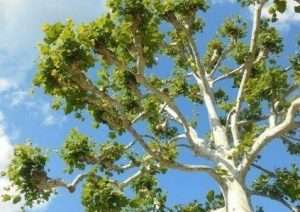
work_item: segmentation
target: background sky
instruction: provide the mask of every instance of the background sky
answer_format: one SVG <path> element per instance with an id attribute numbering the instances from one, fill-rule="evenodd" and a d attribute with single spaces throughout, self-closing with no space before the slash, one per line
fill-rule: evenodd
<path id="1" fill-rule="evenodd" d="M 71 180 L 74 176 L 66 176 L 63 171 L 63 167 L 55 152 L 60 146 L 71 128 L 75 127 L 98 140 L 105 139 L 105 133 L 100 130 L 92 129 L 89 121 L 82 123 L 70 117 L 66 117 L 60 112 L 53 112 L 50 108 L 50 98 L 43 95 L 41 91 L 32 89 L 31 81 L 36 69 L 37 53 L 37 43 L 42 39 L 41 26 L 44 22 L 52 23 L 58 21 L 64 21 L 68 18 L 72 18 L 78 23 L 89 21 L 94 19 L 105 12 L 105 0 L 21 0 L 0 0 L 0 112 L 0 171 L 6 168 L 13 151 L 13 144 L 21 143 L 30 138 L 34 144 L 47 148 L 51 157 L 49 165 L 51 170 L 50 175 L 56 177 L 62 177 Z M 161 186 L 169 193 L 169 204 L 190 202 L 195 199 L 201 200 L 209 189 L 216 188 L 216 184 L 205 175 L 201 174 L 189 174 L 175 171 L 171 171 L 160 177 Z M 205 32 L 199 40 L 199 46 L 214 36 L 216 29 L 225 17 L 239 15 L 250 20 L 252 10 L 240 8 L 230 0 L 214 0 L 211 5 L 212 7 L 205 16 L 206 25 Z M 35 207 L 32 211 L 41 212 L 45 211 L 52 212 L 63 210 L 77 212 L 83 211 L 80 201 L 80 190 L 73 195 L 63 190 L 59 190 L 58 195 L 53 196 L 49 202 Z M 286 54 L 282 55 L 283 61 L 287 59 L 289 54 L 295 47 L 296 34 L 300 32 L 300 15 L 293 13 L 293 1 L 289 1 L 289 10 L 276 25 L 285 38 L 285 44 L 288 50 Z M 260 163 L 271 169 L 285 166 L 292 163 L 299 163 L 299 159 L 290 157 L 286 154 L 285 149 L 278 141 L 268 146 Z M 253 198 L 255 205 L 264 206 L 267 212 L 278 211 L 289 211 L 278 203 L 261 198 Z M 17 212 L 20 207 L 0 202 L 0 212 Z M 2 177 L 0 181 L 0 194 L 8 180 Z M 252 170 L 248 177 L 249 181 L 259 174 Z"/>

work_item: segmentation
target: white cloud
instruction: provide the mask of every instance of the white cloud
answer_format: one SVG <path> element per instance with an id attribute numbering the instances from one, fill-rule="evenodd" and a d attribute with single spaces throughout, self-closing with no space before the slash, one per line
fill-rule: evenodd
<path id="1" fill-rule="evenodd" d="M 291 0 L 290 0 L 288 1 L 287 2 L 287 8 L 285 12 L 283 14 L 279 13 L 277 14 L 278 16 L 278 20 L 274 25 L 280 28 L 281 29 L 289 29 L 290 26 L 294 24 L 299 24 L 300 22 L 300 15 L 294 11 L 294 7 L 300 4 L 295 1 Z M 263 9 L 262 14 L 265 17 L 271 18 L 269 17 L 271 17 L 268 11 L 271 5 L 272 4 L 269 4 Z"/>
<path id="2" fill-rule="evenodd" d="M 45 103 L 40 107 L 40 112 L 41 112 L 44 118 L 42 123 L 44 124 L 42 125 L 49 126 L 55 125 L 58 126 L 62 126 L 62 125 L 66 120 L 67 119 L 66 116 L 63 116 L 55 115 L 50 105 L 51 104 Z"/>
<path id="3" fill-rule="evenodd" d="M 77 22 L 87 21 L 95 18 L 101 14 L 104 10 L 105 1 L 101 0 L 90 0 L 86 1 L 78 0 L 46 0 L 0 0 L 0 24 L 1 28 L 0 39 L 0 78 L 5 78 L 13 82 L 18 85 L 24 83 L 30 72 L 34 69 L 37 56 L 36 44 L 42 38 L 41 25 L 47 22 L 52 23 L 58 21 L 64 21 L 68 18 L 72 18 Z"/>
<path id="4" fill-rule="evenodd" d="M 295 13 L 294 8 L 296 6 L 300 4 L 293 0 L 288 0 L 287 3 L 287 9 L 284 14 L 279 13 L 278 16 L 279 20 L 274 24 L 275 26 L 281 29 L 289 29 L 290 26 L 294 24 L 299 24 L 300 22 L 300 17 L 299 13 Z M 270 6 L 272 5 L 272 1 L 269 1 L 268 5 L 264 7 L 263 11 L 262 12 L 262 16 L 265 17 L 270 18 L 271 16 L 268 11 L 269 11 Z M 210 1 L 214 4 L 238 3 L 237 2 L 236 0 L 212 0 Z M 254 12 L 253 7 L 251 7 L 249 8 L 252 13 Z"/>
<path id="5" fill-rule="evenodd" d="M 14 82 L 9 81 L 8 79 L 0 78 L 0 93 L 2 93 L 11 89 L 12 88 L 16 87 L 16 84 L 15 86 Z"/>
<path id="6" fill-rule="evenodd" d="M 7 167 L 13 154 L 13 147 L 8 136 L 7 135 L 5 131 L 5 121 L 3 113 L 0 110 L 0 147 L 1 145 L 0 152 L 0 172 L 4 171 Z M 10 203 L 5 203 L 1 201 L 0 202 L 0 211 L 3 212 L 16 212 L 20 211 L 20 205 L 14 205 Z M 9 185 L 9 183 L 8 179 L 4 177 L 0 177 L 0 195 L 4 192 L 4 188 Z"/>
<path id="7" fill-rule="evenodd" d="M 6 132 L 5 118 L 3 113 L 0 110 L 0 164 L 0 172 L 5 171 L 7 168 L 10 162 L 13 155 L 13 150 L 14 148 L 9 137 Z M 0 198 L 0 211 L 3 212 L 19 212 L 21 207 L 23 203 L 21 202 L 17 204 L 13 204 L 10 202 L 2 202 Z M 6 187 L 10 185 L 10 183 L 7 177 L 0 177 L 0 197 L 3 193 L 7 192 L 3 189 Z M 30 211 L 33 212 L 37 212 L 48 211 L 45 209 L 47 209 L 49 202 L 45 202 L 40 204 L 33 207 Z"/>

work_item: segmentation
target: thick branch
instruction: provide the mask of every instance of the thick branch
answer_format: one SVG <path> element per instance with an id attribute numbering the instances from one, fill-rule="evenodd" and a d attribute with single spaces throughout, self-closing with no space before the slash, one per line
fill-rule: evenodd
<path id="1" fill-rule="evenodd" d="M 53 189 L 54 188 L 62 187 L 66 188 L 69 192 L 73 193 L 75 190 L 77 185 L 82 181 L 89 175 L 87 174 L 79 174 L 79 175 L 75 177 L 73 181 L 71 183 L 67 183 L 60 179 L 50 179 L 47 183 L 48 187 Z"/>
<path id="2" fill-rule="evenodd" d="M 254 160 L 259 152 L 274 138 L 278 136 L 280 136 L 293 129 L 298 128 L 299 128 L 299 124 L 294 121 L 295 114 L 299 111 L 300 105 L 300 97 L 293 101 L 288 109 L 286 116 L 283 122 L 274 127 L 270 127 L 268 128 L 260 135 L 254 140 L 254 143 L 249 153 L 249 157 L 248 158 L 244 158 L 240 168 L 245 171 L 246 171 Z"/>

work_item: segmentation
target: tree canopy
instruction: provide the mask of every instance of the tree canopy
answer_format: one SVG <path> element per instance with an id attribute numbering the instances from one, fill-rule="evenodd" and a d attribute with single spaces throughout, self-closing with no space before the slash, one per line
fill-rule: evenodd
<path id="1" fill-rule="evenodd" d="M 280 202 L 293 212 L 300 211 L 300 164 L 293 164 L 289 167 L 268 170 L 259 164 L 262 150 L 271 142 L 283 142 L 290 155 L 300 156 L 300 39 L 298 43 L 298 50 L 284 63 L 278 61 L 284 52 L 283 37 L 273 25 L 287 9 L 287 0 L 239 0 L 238 3 L 253 10 L 253 20 L 250 24 L 240 16 L 229 17 L 206 45 L 196 42 L 197 37 L 205 33 L 205 23 L 203 18 L 210 5 L 206 0 L 107 0 L 108 13 L 91 22 L 79 25 L 70 20 L 63 23 L 47 24 L 43 26 L 44 40 L 39 45 L 39 58 L 37 70 L 33 83 L 53 99 L 52 109 L 64 111 L 66 115 L 73 115 L 81 121 L 93 120 L 93 127 L 103 130 L 102 126 L 106 126 L 109 132 L 106 141 L 96 141 L 73 128 L 62 144 L 59 154 L 65 164 L 66 173 L 80 173 L 70 184 L 61 179 L 49 177 L 46 164 L 50 156 L 43 149 L 28 143 L 15 146 L 14 156 L 5 174 L 12 183 L 1 199 L 16 203 L 23 201 L 26 207 L 48 200 L 61 187 L 73 192 L 83 183 L 81 202 L 87 212 L 125 211 L 173 211 L 196 212 L 219 210 L 248 212 L 254 210 L 250 198 L 255 195 L 267 197 Z M 205 172 L 219 184 L 221 192 L 209 191 L 206 200 L 172 206 L 168 205 L 166 192 L 160 188 L 157 175 L 166 173 L 171 169 L 187 172 Z M 194 157 L 209 160 L 208 164 L 186 164 L 179 159 L 184 148 Z M 250 187 L 246 185 L 245 178 L 252 167 L 262 173 Z M 271 18 L 262 18 L 262 10 L 270 3 Z M 160 64 L 162 60 L 172 61 L 172 68 L 168 71 Z M 198 111 L 205 111 L 208 119 L 197 116 Z M 203 134 L 198 130 L 209 125 L 209 130 Z M 8 189 L 16 189 L 19 194 L 11 195 Z M 299 5 L 294 8 L 296 13 L 300 11 L 300 2 Z M 191 114 L 186 114 L 187 107 Z"/>

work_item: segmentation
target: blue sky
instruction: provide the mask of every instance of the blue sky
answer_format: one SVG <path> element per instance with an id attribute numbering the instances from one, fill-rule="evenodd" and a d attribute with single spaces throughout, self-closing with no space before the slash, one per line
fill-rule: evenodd
<path id="1" fill-rule="evenodd" d="M 32 92 L 31 80 L 36 68 L 37 54 L 36 43 L 42 39 L 41 25 L 46 22 L 64 21 L 69 17 L 79 23 L 91 20 L 105 12 L 104 0 L 46 0 L 0 0 L 0 24 L 1 28 L 0 41 L 0 170 L 5 169 L 13 150 L 13 144 L 25 142 L 24 140 L 31 139 L 33 143 L 49 149 L 49 153 L 52 157 L 49 164 L 51 170 L 50 175 L 56 177 L 64 177 L 70 180 L 74 176 L 68 176 L 63 173 L 63 166 L 55 152 L 50 150 L 59 148 L 70 129 L 75 127 L 98 140 L 105 139 L 105 129 L 99 130 L 92 129 L 89 121 L 82 123 L 70 117 L 66 117 L 60 112 L 53 112 L 50 108 L 50 98 L 43 95 L 39 89 Z M 201 200 L 209 189 L 216 188 L 216 184 L 205 175 L 201 174 L 191 174 L 172 171 L 160 178 L 161 185 L 169 194 L 169 203 L 185 203 L 196 199 Z M 240 15 L 249 20 L 252 12 L 248 9 L 242 9 L 233 4 L 228 0 L 214 0 L 212 8 L 205 16 L 206 23 L 205 34 L 198 40 L 199 46 L 214 36 L 217 28 L 224 17 Z M 80 190 L 74 194 L 70 194 L 60 189 L 58 195 L 53 197 L 50 202 L 36 207 L 31 211 L 47 211 L 51 212 L 64 210 L 78 212 L 83 211 L 80 202 Z M 300 31 L 300 16 L 292 13 L 292 4 L 288 12 L 277 25 L 284 37 L 288 52 L 292 52 L 297 35 Z M 289 157 L 285 152 L 285 148 L 276 142 L 268 146 L 260 163 L 271 169 L 275 167 L 283 167 L 293 162 L 298 164 L 300 159 Z M 288 211 L 278 203 L 260 198 L 255 198 L 254 203 L 265 207 L 266 211 Z M 9 204 L 0 202 L 0 212 L 17 212 L 19 206 L 13 206 Z M 0 178 L 0 191 L 7 182 L 6 178 Z M 249 180 L 258 174 L 254 171 L 249 174 Z M 287 60 L 288 53 L 281 56 Z"/>

